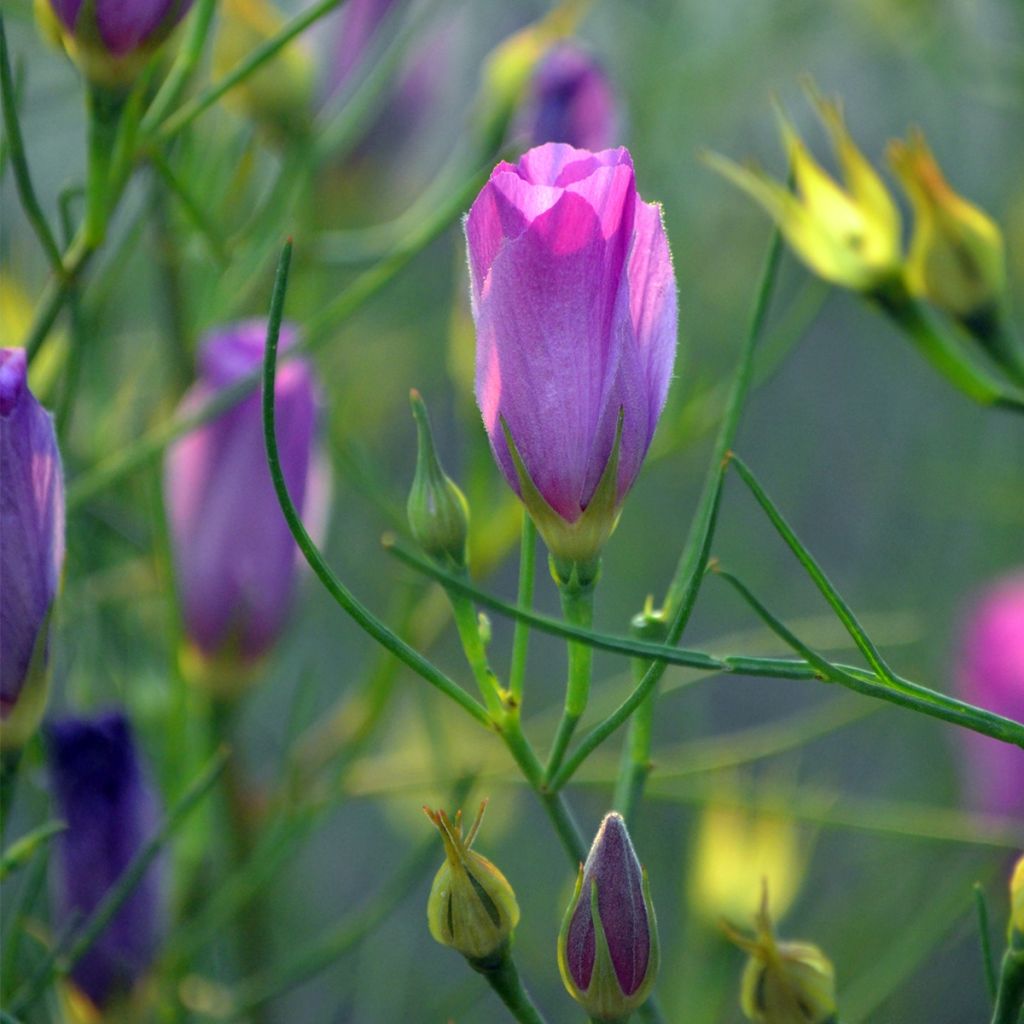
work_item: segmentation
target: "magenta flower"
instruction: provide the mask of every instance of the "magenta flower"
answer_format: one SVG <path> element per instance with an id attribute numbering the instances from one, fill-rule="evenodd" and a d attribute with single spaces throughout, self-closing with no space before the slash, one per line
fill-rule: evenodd
<path id="1" fill-rule="evenodd" d="M 188 12 L 194 0 L 48 0 L 52 9 L 65 33 L 74 40 L 75 44 L 94 53 L 104 53 L 114 58 L 125 58 L 137 52 L 159 45 Z"/>
<path id="2" fill-rule="evenodd" d="M 259 393 L 254 391 L 222 415 L 185 436 L 170 449 L 165 462 L 164 485 L 177 579 L 188 637 L 204 660 L 219 659 L 239 667 L 251 664 L 270 650 L 285 624 L 295 589 L 297 548 L 276 499 L 265 456 Z M 310 519 L 320 519 L 326 507 L 325 483 L 315 465 L 316 389 L 312 366 L 301 358 L 281 363 L 276 382 L 278 440 L 283 471 L 295 506 Z M 256 320 L 229 326 L 208 336 L 201 348 L 199 380 L 184 397 L 179 413 L 185 416 L 262 363 L 267 322 Z M 295 342 L 295 329 L 285 324 L 280 335 L 284 350 Z"/>
<path id="3" fill-rule="evenodd" d="M 991 586 L 974 605 L 965 623 L 958 662 L 958 682 L 960 695 L 968 702 L 1017 721 L 1024 721 L 1024 571 L 1019 571 Z M 962 740 L 969 803 L 979 809 L 1024 817 L 1024 751 L 994 739 L 963 730 L 958 734 Z"/>
<path id="4" fill-rule="evenodd" d="M 58 590 L 64 555 L 64 494 L 61 462 L 52 419 L 28 389 L 25 351 L 21 349 L 0 349 L 0 563 L 0 719 L 4 726 L 4 744 L 19 745 L 36 729 L 45 697 L 49 616 Z"/>
<path id="5" fill-rule="evenodd" d="M 612 811 L 603 820 L 581 872 L 573 899 L 564 918 L 558 945 L 560 971 L 568 991 L 594 1017 L 600 1020 L 623 1020 L 646 999 L 653 985 L 660 961 L 656 923 L 645 876 L 632 845 L 624 819 Z"/>
<path id="6" fill-rule="evenodd" d="M 158 798 L 142 766 L 127 718 L 115 711 L 91 720 L 67 719 L 46 727 L 48 761 L 58 817 L 68 828 L 56 838 L 51 871 L 56 935 L 83 922 L 96 908 L 160 825 Z M 72 969 L 71 976 L 76 986 L 101 1013 L 117 998 L 127 994 L 152 963 L 163 933 L 163 864 L 158 860 L 153 861 L 111 921 Z"/>
<path id="7" fill-rule="evenodd" d="M 470 268 L 472 309 L 477 328 L 476 395 L 494 454 L 508 482 L 526 503 L 555 559 L 584 564 L 595 560 L 615 523 L 622 501 L 636 478 L 666 399 L 676 351 L 677 301 L 674 273 L 659 206 L 643 202 L 636 192 L 631 156 L 622 148 L 593 153 L 553 142 L 528 151 L 515 166 L 500 162 L 477 198 L 465 222 Z"/>
<path id="8" fill-rule="evenodd" d="M 533 77 L 526 102 L 518 119 L 518 136 L 528 139 L 533 146 L 548 142 L 562 142 L 582 149 L 601 150 L 614 144 L 619 125 L 616 98 L 610 79 L 598 61 L 585 50 L 571 43 L 564 43 L 553 48 L 540 64 Z"/>

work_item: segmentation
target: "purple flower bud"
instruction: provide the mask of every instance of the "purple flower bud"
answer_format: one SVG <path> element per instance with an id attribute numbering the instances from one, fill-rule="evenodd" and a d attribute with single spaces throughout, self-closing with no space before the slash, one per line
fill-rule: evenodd
<path id="1" fill-rule="evenodd" d="M 204 660 L 225 660 L 232 665 L 248 666 L 270 650 L 285 624 L 295 588 L 297 549 L 277 500 L 266 461 L 259 392 L 253 391 L 226 412 L 182 438 L 169 450 L 165 463 L 164 486 L 177 578 L 188 637 Z M 314 465 L 317 394 L 312 366 L 299 357 L 281 363 L 276 380 L 277 435 L 283 472 L 296 508 L 319 520 L 326 505 L 326 488 Z M 199 380 L 185 396 L 178 412 L 185 417 L 262 363 L 267 322 L 255 320 L 229 326 L 208 336 L 201 347 Z M 295 328 L 282 325 L 281 348 L 294 344 Z"/>
<path id="2" fill-rule="evenodd" d="M 968 615 L 963 632 L 958 667 L 959 692 L 966 701 L 1018 721 L 1024 721 L 1024 571 L 1020 571 L 999 581 L 982 594 Z M 997 740 L 962 730 L 958 737 L 962 742 L 970 804 L 982 810 L 1024 817 L 1024 751 Z"/>
<path id="3" fill-rule="evenodd" d="M 94 911 L 159 825 L 159 803 L 139 759 L 129 723 L 121 713 L 112 712 L 93 719 L 65 719 L 46 729 L 50 773 L 59 817 L 68 827 L 56 839 L 51 875 L 57 935 L 80 923 Z M 119 996 L 127 994 L 151 964 L 163 933 L 162 864 L 157 859 L 149 867 L 108 925 L 72 969 L 73 984 L 101 1011 Z"/>
<path id="4" fill-rule="evenodd" d="M 64 495 L 61 462 L 52 419 L 28 388 L 25 350 L 0 349 L 0 564 L 0 718 L 4 725 L 4 742 L 19 746 L 34 730 L 42 713 L 45 696 L 49 615 L 58 590 L 64 555 Z"/>
<path id="5" fill-rule="evenodd" d="M 586 51 L 570 43 L 564 43 L 552 49 L 539 66 L 531 83 L 528 98 L 520 115 L 517 135 L 527 138 L 532 146 L 547 142 L 562 142 L 581 149 L 602 150 L 614 144 L 618 128 L 615 92 L 602 66 Z"/>
<path id="6" fill-rule="evenodd" d="M 551 142 L 527 152 L 516 165 L 500 162 L 477 198 L 465 222 L 470 269 L 472 309 L 477 331 L 476 395 L 494 454 L 508 482 L 524 501 L 556 559 L 582 563 L 595 560 L 613 527 L 623 500 L 638 473 L 666 398 L 676 351 L 677 299 L 673 269 L 659 206 L 643 202 L 636 192 L 632 159 L 625 148 L 594 153 Z"/>
<path id="7" fill-rule="evenodd" d="M 614 811 L 604 817 L 582 870 L 559 936 L 559 966 L 566 988 L 591 1016 L 601 1020 L 618 1020 L 627 1016 L 646 1000 L 660 964 L 656 923 L 645 874 L 634 851 L 624 820 Z"/>
<path id="8" fill-rule="evenodd" d="M 139 68 L 138 56 L 145 59 L 153 49 L 163 42 L 190 9 L 193 0 L 49 0 L 50 7 L 68 43 L 69 51 L 91 78 L 112 83 L 132 76 Z"/>

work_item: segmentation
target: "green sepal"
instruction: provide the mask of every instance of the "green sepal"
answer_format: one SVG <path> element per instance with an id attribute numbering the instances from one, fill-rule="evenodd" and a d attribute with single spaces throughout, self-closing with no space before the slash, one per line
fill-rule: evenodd
<path id="1" fill-rule="evenodd" d="M 521 499 L 550 551 L 552 574 L 559 586 L 571 589 L 586 589 L 595 583 L 599 575 L 601 551 L 617 524 L 621 509 L 617 494 L 618 474 L 624 411 L 620 407 L 613 447 L 591 500 L 575 522 L 569 523 L 553 509 L 536 487 L 523 462 L 504 417 L 500 422 L 519 482 Z"/>

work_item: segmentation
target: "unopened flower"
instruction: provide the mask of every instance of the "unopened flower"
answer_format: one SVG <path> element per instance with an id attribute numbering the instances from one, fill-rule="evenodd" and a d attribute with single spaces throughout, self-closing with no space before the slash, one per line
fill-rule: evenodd
<path id="1" fill-rule="evenodd" d="M 638 860 L 622 816 L 613 812 L 605 816 L 578 878 L 574 894 L 564 918 L 558 942 L 558 959 L 561 976 L 569 993 L 597 1020 L 616 1021 L 626 1017 L 646 1000 L 655 981 L 659 963 L 657 928 L 646 876 Z"/>
<path id="2" fill-rule="evenodd" d="M 1011 943 L 1024 948 L 1024 854 L 1017 861 L 1010 882 L 1011 911 L 1009 931 Z"/>
<path id="3" fill-rule="evenodd" d="M 303 133 L 308 127 L 311 116 L 314 85 L 314 62 L 302 39 L 294 39 L 281 49 L 277 54 L 225 95 L 223 102 L 253 120 L 275 139 L 287 139 Z M 219 11 L 219 22 L 213 50 L 214 75 L 221 79 L 231 72 L 256 49 L 276 36 L 285 25 L 285 18 L 270 0 L 224 0 Z"/>
<path id="4" fill-rule="evenodd" d="M 424 553 L 446 569 L 460 571 L 466 568 L 469 521 L 469 509 L 463 493 L 442 468 L 434 444 L 426 407 L 418 391 L 413 390 L 410 397 L 417 428 L 417 458 L 415 475 L 407 503 L 407 517 L 414 537 Z"/>
<path id="5" fill-rule="evenodd" d="M 915 221 L 906 264 L 906 279 L 909 290 L 956 318 L 985 345 L 996 360 L 1005 364 L 1011 353 L 1002 350 L 999 320 L 1006 287 L 1006 263 L 1003 236 L 997 224 L 982 210 L 955 192 L 948 184 L 921 132 L 913 131 L 907 141 L 892 141 L 888 151 L 889 162 L 901 181 L 914 209 Z M 1024 375 L 1024 355 L 1017 351 L 1013 371 Z"/>
<path id="6" fill-rule="evenodd" d="M 47 693 L 49 625 L 59 586 L 65 550 L 64 526 L 65 515 L 62 467 L 52 419 L 28 388 L 25 350 L 2 348 L 0 352 L 0 561 L 0 733 L 5 748 L 18 748 L 33 734 L 43 711 Z"/>
<path id="7" fill-rule="evenodd" d="M 460 810 L 452 821 L 443 810 L 435 811 L 424 808 L 427 815 L 439 830 L 444 844 L 446 859 L 436 874 L 428 901 L 427 912 L 429 929 L 435 940 L 457 950 L 478 969 L 489 969 L 502 959 L 519 918 L 519 909 L 512 887 L 499 869 L 490 860 L 470 849 L 479 830 L 486 804 L 485 800 L 468 834 L 463 835 Z"/>
<path id="8" fill-rule="evenodd" d="M 598 61 L 585 50 L 567 41 L 555 46 L 539 64 L 530 83 L 526 100 L 519 115 L 517 136 L 527 139 L 532 146 L 549 142 L 562 142 L 581 149 L 602 150 L 614 144 L 618 126 L 616 95 L 609 77 Z"/>
<path id="9" fill-rule="evenodd" d="M 810 943 L 781 941 L 777 939 L 768 910 L 768 887 L 764 884 L 761 907 L 756 919 L 756 935 L 751 939 L 728 928 L 729 938 L 751 955 L 742 977 L 741 1006 L 748 1019 L 759 1024 L 834 1024 L 836 1013 L 834 970 L 831 963 L 818 947 Z"/>
<path id="10" fill-rule="evenodd" d="M 744 167 L 716 153 L 706 153 L 706 163 L 752 197 L 776 221 L 783 235 L 796 254 L 816 273 L 829 282 L 867 293 L 886 286 L 899 274 L 901 262 L 900 213 L 882 179 L 854 143 L 845 125 L 839 105 L 812 94 L 814 105 L 830 136 L 845 181 L 842 187 L 815 160 L 785 113 L 778 109 L 779 123 L 796 189 L 795 193 L 758 167 Z"/>
<path id="11" fill-rule="evenodd" d="M 594 153 L 553 142 L 528 151 L 516 165 L 500 163 L 477 198 L 465 222 L 470 268 L 472 309 L 477 331 L 476 396 L 493 451 L 503 474 L 527 506 L 557 564 L 595 567 L 602 547 L 615 526 L 624 499 L 638 473 L 666 398 L 676 351 L 677 300 L 674 274 L 659 206 L 643 202 L 636 191 L 632 159 L 624 148 Z"/>
<path id="12" fill-rule="evenodd" d="M 973 605 L 962 632 L 957 675 L 960 696 L 970 703 L 1015 720 L 1024 720 L 1024 571 L 1019 571 L 992 584 Z M 981 810 L 1018 816 L 1024 814 L 1024 751 L 1012 745 L 965 730 L 958 730 L 968 789 L 967 802 Z"/>
<path id="13" fill-rule="evenodd" d="M 186 435 L 169 449 L 164 468 L 164 487 L 177 579 L 188 640 L 214 686 L 222 675 L 226 685 L 268 653 L 282 631 L 292 604 L 296 578 L 296 546 L 278 503 L 266 461 L 259 393 L 253 391 L 224 413 Z M 307 519 L 320 520 L 325 502 L 325 484 L 315 464 L 317 391 L 312 366 L 300 357 L 282 362 L 276 380 L 277 435 L 282 469 L 294 504 Z M 184 397 L 178 415 L 187 416 L 262 364 L 267 322 L 256 319 L 224 328 L 210 335 L 201 346 L 199 380 Z M 294 327 L 282 325 L 281 346 L 286 350 L 295 340 Z"/>
<path id="14" fill-rule="evenodd" d="M 128 720 L 117 711 L 93 719 L 65 719 L 46 728 L 49 766 L 58 817 L 68 827 L 54 839 L 51 875 L 57 934 L 90 916 L 159 827 L 159 802 L 142 765 Z M 101 1015 L 118 999 L 128 996 L 150 966 L 159 946 L 164 928 L 162 863 L 152 862 L 112 919 L 72 968 L 71 978 L 76 988 Z"/>
<path id="15" fill-rule="evenodd" d="M 36 0 L 36 8 L 42 31 L 49 36 L 56 30 L 67 52 L 89 78 L 105 86 L 118 86 L 130 82 L 190 9 L 194 0 Z"/>

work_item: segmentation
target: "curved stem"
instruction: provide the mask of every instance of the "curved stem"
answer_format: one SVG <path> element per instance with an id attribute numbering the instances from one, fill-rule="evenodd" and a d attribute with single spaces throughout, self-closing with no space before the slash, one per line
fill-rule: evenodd
<path id="1" fill-rule="evenodd" d="M 1024 948 L 1017 949 L 1012 946 L 1006 951 L 1002 962 L 996 1001 L 991 1024 L 1018 1024 L 1024 1014 Z"/>
<path id="2" fill-rule="evenodd" d="M 490 665 L 481 635 L 478 614 L 471 599 L 461 593 L 449 591 L 448 596 L 453 612 L 453 616 L 463 649 L 485 703 L 492 717 L 499 718 L 503 707 L 499 684 L 496 676 Z"/>
<path id="3" fill-rule="evenodd" d="M 522 514 L 522 524 L 517 605 L 523 609 L 532 606 L 535 576 L 537 531 L 532 519 L 524 510 Z M 529 626 L 522 619 L 517 619 L 514 628 L 512 655 L 509 673 L 509 690 L 511 698 L 516 706 L 521 706 L 524 692 L 529 635 Z"/>
<path id="4" fill-rule="evenodd" d="M 516 1021 L 522 1024 L 546 1024 L 545 1020 L 524 987 L 510 952 L 506 952 L 495 966 L 485 966 L 469 961 L 474 970 L 481 974 L 509 1010 Z"/>

